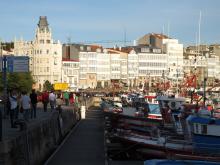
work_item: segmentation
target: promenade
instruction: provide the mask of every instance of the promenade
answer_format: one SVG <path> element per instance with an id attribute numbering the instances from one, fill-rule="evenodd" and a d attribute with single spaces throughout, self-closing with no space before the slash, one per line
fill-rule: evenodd
<path id="1" fill-rule="evenodd" d="M 30 118 L 28 122 L 27 123 L 27 129 L 28 129 L 35 126 L 39 123 L 40 123 L 45 120 L 47 120 L 52 116 L 55 111 L 51 112 L 50 106 L 48 103 L 48 107 L 47 112 L 44 112 L 43 109 L 43 105 L 40 101 L 37 105 L 36 118 Z M 18 135 L 19 135 L 20 131 L 18 130 L 20 130 L 19 126 L 16 128 L 11 128 L 10 119 L 10 118 L 8 115 L 7 118 L 2 120 L 2 141 L 7 140 L 9 140 L 13 138 Z M 63 110 L 69 110 L 74 108 L 73 105 L 69 105 L 69 106 L 62 105 Z M 23 119 L 23 114 L 21 113 L 19 113 L 18 119 Z"/>
<path id="2" fill-rule="evenodd" d="M 62 140 L 68 133 L 78 121 L 79 117 L 78 113 L 76 113 L 76 108 L 72 105 L 68 106 L 62 105 L 63 112 L 59 114 L 56 110 L 52 112 L 48 104 L 48 111 L 44 113 L 41 101 L 37 106 L 37 119 L 30 119 L 26 123 L 26 127 L 20 131 L 19 125 L 18 128 L 11 128 L 10 118 L 3 119 L 2 124 L 2 140 L 0 143 L 0 164 L 14 165 L 15 164 L 21 165 L 25 164 L 29 165 L 30 164 L 42 164 L 49 156 L 59 145 Z M 19 119 L 23 119 L 23 115 L 19 113 Z"/>

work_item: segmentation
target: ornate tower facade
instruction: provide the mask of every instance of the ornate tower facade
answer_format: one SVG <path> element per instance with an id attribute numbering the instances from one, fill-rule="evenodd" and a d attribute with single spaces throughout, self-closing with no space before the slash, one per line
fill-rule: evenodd
<path id="1" fill-rule="evenodd" d="M 35 88 L 39 90 L 43 90 L 43 85 L 47 80 L 53 84 L 57 82 L 61 82 L 62 50 L 62 44 L 58 41 L 54 41 L 52 38 L 52 33 L 48 23 L 47 18 L 46 16 L 40 16 L 36 31 L 34 40 L 29 42 L 21 40 L 22 41 L 15 41 L 15 55 L 26 55 L 30 57 L 30 70 L 34 79 L 36 83 Z"/>
<path id="2" fill-rule="evenodd" d="M 40 17 L 37 29 L 36 30 L 35 43 L 38 44 L 48 44 L 52 43 L 52 33 L 50 28 L 49 30 L 49 25 L 47 21 L 47 17 L 45 16 L 40 16 Z"/>

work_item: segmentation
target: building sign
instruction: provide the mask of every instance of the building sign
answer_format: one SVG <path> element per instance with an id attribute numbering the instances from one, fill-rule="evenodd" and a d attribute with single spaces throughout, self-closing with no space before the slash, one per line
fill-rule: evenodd
<path id="1" fill-rule="evenodd" d="M 67 90 L 69 87 L 68 83 L 56 83 L 53 85 L 54 89 L 55 90 Z"/>
<path id="2" fill-rule="evenodd" d="M 6 56 L 5 55 L 7 64 L 6 69 L 6 71 L 11 73 L 14 72 L 29 72 L 29 57 L 25 56 Z M 2 73 L 3 63 L 3 57 L 0 57 L 0 70 Z"/>
<path id="3" fill-rule="evenodd" d="M 7 63 L 7 72 L 8 72 L 12 73 L 13 71 L 13 67 L 14 67 L 13 63 L 14 59 L 14 56 L 8 56 L 6 57 Z"/>
<path id="4" fill-rule="evenodd" d="M 29 70 L 29 57 L 25 56 L 16 56 L 15 58 L 14 56 L 13 65 L 13 72 L 28 72 Z"/>

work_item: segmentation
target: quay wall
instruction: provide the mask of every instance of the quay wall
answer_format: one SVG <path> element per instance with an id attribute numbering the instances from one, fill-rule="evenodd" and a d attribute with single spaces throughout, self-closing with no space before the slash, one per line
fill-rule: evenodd
<path id="1" fill-rule="evenodd" d="M 62 140 L 77 122 L 79 120 L 79 115 L 76 107 L 68 110 L 63 110 L 61 114 L 55 112 L 47 118 L 43 120 L 40 120 L 27 127 L 28 129 L 19 132 L 18 129 L 18 134 L 14 137 L 8 140 L 4 140 L 0 142 L 0 164 L 15 165 L 36 165 L 43 164 L 54 150 L 57 148 Z M 93 98 L 86 98 L 86 109 L 93 105 Z"/>

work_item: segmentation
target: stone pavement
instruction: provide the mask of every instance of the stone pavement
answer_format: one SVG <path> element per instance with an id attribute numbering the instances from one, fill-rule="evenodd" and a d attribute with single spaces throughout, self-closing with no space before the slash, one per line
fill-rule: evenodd
<path id="1" fill-rule="evenodd" d="M 48 108 L 47 112 L 44 112 L 43 109 L 43 105 L 40 101 L 37 106 L 37 112 L 36 116 L 37 116 L 34 120 L 34 118 L 29 120 L 29 122 L 27 124 L 27 128 L 28 128 L 35 125 L 39 122 L 39 123 L 50 118 L 53 113 L 54 112 L 51 112 L 50 106 L 48 103 Z M 7 118 L 2 120 L 2 129 L 3 127 L 2 134 L 2 140 L 9 140 L 17 135 L 19 135 L 20 131 L 18 130 L 21 128 L 11 128 L 10 119 L 10 118 L 8 115 Z M 73 105 L 68 106 L 62 105 L 63 110 L 67 109 L 71 109 L 74 108 Z M 19 113 L 19 119 L 23 119 L 23 114 Z"/>

